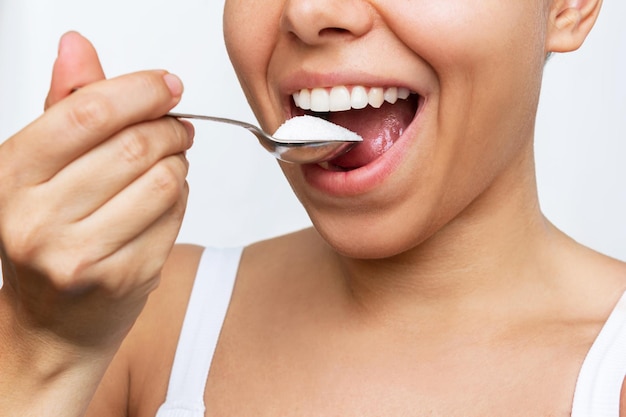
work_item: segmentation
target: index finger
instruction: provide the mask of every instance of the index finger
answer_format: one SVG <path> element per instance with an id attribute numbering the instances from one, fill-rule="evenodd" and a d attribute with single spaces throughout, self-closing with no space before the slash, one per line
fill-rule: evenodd
<path id="1" fill-rule="evenodd" d="M 90 84 L 51 107 L 39 118 L 12 137 L 0 146 L 0 166 L 18 173 L 22 183 L 33 184 L 44 182 L 51 178 L 65 166 L 78 157 L 124 128 L 143 121 L 153 120 L 162 116 L 179 102 L 183 89 L 181 81 L 175 76 L 164 71 L 144 71 Z"/>

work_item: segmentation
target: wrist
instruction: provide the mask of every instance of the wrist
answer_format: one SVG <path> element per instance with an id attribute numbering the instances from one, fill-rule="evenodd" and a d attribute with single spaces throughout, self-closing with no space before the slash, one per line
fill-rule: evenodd
<path id="1" fill-rule="evenodd" d="M 52 333 L 40 329 L 27 327 L 19 316 L 19 309 L 14 300 L 6 294 L 6 287 L 0 290 L 0 367 L 0 392 L 12 395 L 0 395 L 0 415 L 13 416 L 33 416 L 42 417 L 63 415 L 68 416 L 79 416 L 83 414 L 119 345 L 97 346 L 79 346 L 71 344 Z"/>

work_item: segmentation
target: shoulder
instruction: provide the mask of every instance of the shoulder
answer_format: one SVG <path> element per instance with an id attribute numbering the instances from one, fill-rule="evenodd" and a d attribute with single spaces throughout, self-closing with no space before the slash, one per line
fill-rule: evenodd
<path id="1" fill-rule="evenodd" d="M 569 276 L 576 278 L 572 282 L 583 282 L 581 294 L 582 292 L 584 298 L 580 300 L 580 304 L 584 305 L 583 301 L 594 304 L 596 315 L 596 321 L 601 324 L 595 327 L 605 328 L 607 318 L 617 309 L 623 308 L 616 305 L 626 291 L 626 263 L 621 260 L 610 257 L 585 247 L 581 246 L 570 260 L 570 265 L 573 270 Z M 619 417 L 626 417 L 626 374 L 618 380 L 621 384 L 619 412 Z M 626 351 L 615 351 L 613 355 L 626 355 Z M 603 352 L 603 358 L 612 353 Z M 625 324 L 621 323 L 620 328 Z M 626 372 L 626 368 L 621 371 Z M 614 336 L 613 341 L 617 340 Z"/>
<path id="2" fill-rule="evenodd" d="M 162 271 L 159 286 L 152 294 L 146 306 L 145 314 L 155 314 L 160 315 L 164 308 L 170 307 L 178 311 L 182 309 L 183 314 L 185 309 L 195 278 L 200 260 L 205 248 L 197 245 L 179 244 L 174 246 L 170 255 Z"/>
<path id="3" fill-rule="evenodd" d="M 175 245 L 162 271 L 159 286 L 150 296 L 144 309 L 128 338 L 129 345 L 135 340 L 145 345 L 138 353 L 131 349 L 130 352 L 139 354 L 141 359 L 146 355 L 144 348 L 153 346 L 149 343 L 158 337 L 160 346 L 155 355 L 163 351 L 171 352 L 175 350 L 177 337 L 180 330 L 198 267 L 204 248 L 199 246 L 191 245 Z"/>
<path id="4" fill-rule="evenodd" d="M 571 266 L 576 268 L 576 273 L 571 273 L 573 277 L 582 276 L 583 292 L 586 301 L 595 305 L 594 311 L 599 312 L 596 316 L 602 330 L 606 327 L 607 318 L 615 313 L 619 313 L 619 319 L 618 328 L 623 329 L 625 316 L 622 312 L 624 304 L 621 300 L 626 292 L 626 262 L 610 257 L 587 248 L 583 248 L 576 259 L 572 259 Z M 605 347 L 602 355 L 602 359 L 611 358 L 623 364 L 621 357 L 626 356 L 624 349 L 624 344 L 619 342 L 624 337 L 613 334 L 611 339 L 612 347 Z M 621 376 L 618 381 L 614 379 L 609 384 L 621 383 L 619 411 L 619 417 L 626 417 L 626 368 L 620 365 Z M 616 326 L 612 326 L 613 331 L 623 334 L 623 330 L 615 330 Z M 614 369 L 614 365 L 610 367 Z"/>
<path id="5" fill-rule="evenodd" d="M 198 267 L 204 248 L 200 246 L 190 245 L 175 245 L 162 271 L 159 285 L 150 296 L 143 310 L 110 366 L 95 396 L 87 416 L 110 415 L 154 416 L 165 397 L 171 369 L 180 331 Z"/>
<path id="6" fill-rule="evenodd" d="M 128 389 L 131 393 L 129 408 L 136 408 L 137 412 L 130 412 L 129 415 L 154 415 L 165 398 L 167 387 L 180 332 L 195 279 L 198 267 L 204 248 L 196 245 L 175 245 L 162 271 L 159 287 L 152 293 L 140 317 L 127 340 L 127 352 L 131 385 Z M 140 409 L 148 409 L 148 412 L 140 412 Z"/>

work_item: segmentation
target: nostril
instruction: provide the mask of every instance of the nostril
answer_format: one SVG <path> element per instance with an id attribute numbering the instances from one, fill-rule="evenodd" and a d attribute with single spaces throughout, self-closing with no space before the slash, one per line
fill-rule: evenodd
<path id="1" fill-rule="evenodd" d="M 325 36 L 340 35 L 350 35 L 350 31 L 346 29 L 337 27 L 333 27 L 329 28 L 325 28 L 320 31 L 319 31 L 318 35 L 321 37 Z"/>
<path id="2" fill-rule="evenodd" d="M 366 34 L 373 27 L 373 17 L 368 2 L 361 0 L 285 0 L 280 20 L 280 27 L 282 32 L 296 37 L 305 44 L 314 45 L 338 39 L 343 39 L 349 37 L 360 37 Z"/>

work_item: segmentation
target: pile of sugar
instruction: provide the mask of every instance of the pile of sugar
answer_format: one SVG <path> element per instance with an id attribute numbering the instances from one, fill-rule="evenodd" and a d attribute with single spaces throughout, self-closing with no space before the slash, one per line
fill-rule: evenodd
<path id="1" fill-rule="evenodd" d="M 279 127 L 273 135 L 277 139 L 289 140 L 308 141 L 363 141 L 362 137 L 356 133 L 350 130 L 321 118 L 313 116 L 305 115 L 294 117 L 288 120 Z"/>

